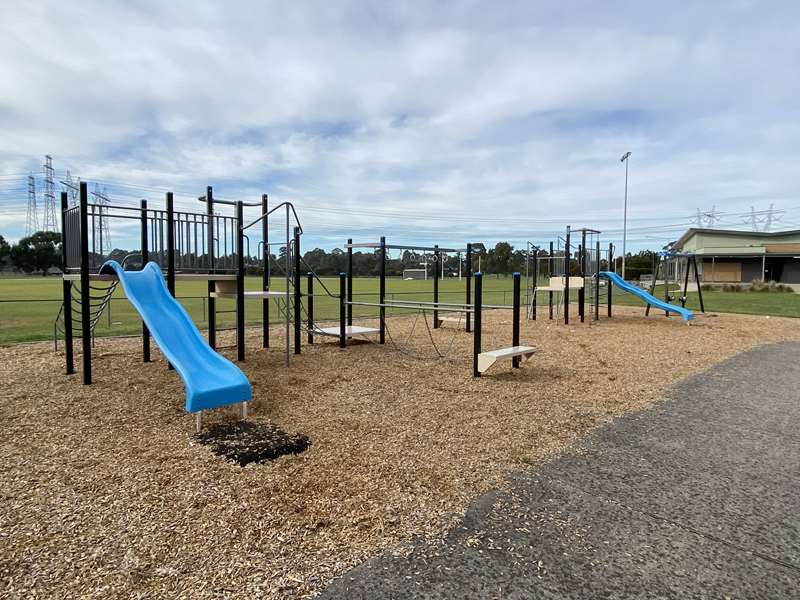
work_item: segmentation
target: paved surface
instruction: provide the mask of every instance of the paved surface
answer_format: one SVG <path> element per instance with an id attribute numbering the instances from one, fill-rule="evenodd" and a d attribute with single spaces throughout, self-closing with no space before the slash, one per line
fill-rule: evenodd
<path id="1" fill-rule="evenodd" d="M 472 505 L 463 522 L 440 546 L 417 544 L 409 557 L 381 556 L 351 571 L 325 591 L 324 598 L 680 598 L 800 598 L 800 343 L 767 346 L 742 355 L 674 387 L 669 400 L 649 410 L 620 419 L 596 431 L 583 445 L 584 451 L 568 454 L 513 479 L 509 491 L 485 495 Z"/>

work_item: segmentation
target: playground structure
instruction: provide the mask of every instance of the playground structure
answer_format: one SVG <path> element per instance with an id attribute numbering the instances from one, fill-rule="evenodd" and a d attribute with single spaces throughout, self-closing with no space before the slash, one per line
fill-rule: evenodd
<path id="1" fill-rule="evenodd" d="M 582 323 L 586 317 L 587 291 L 592 304 L 593 320 L 600 320 L 600 304 L 606 303 L 608 317 L 612 316 L 612 289 L 607 285 L 605 297 L 600 293 L 603 285 L 598 274 L 603 270 L 603 265 L 613 265 L 613 244 L 609 243 L 608 249 L 601 248 L 600 231 L 588 228 L 574 230 L 567 225 L 565 235 L 549 242 L 547 250 L 531 242 L 527 242 L 526 263 L 526 282 L 528 305 L 528 319 L 537 320 L 538 298 L 540 293 L 547 293 L 548 317 L 551 321 L 563 314 L 564 324 L 569 324 L 570 290 L 577 290 L 578 315 Z M 576 233 L 580 236 L 580 243 L 574 243 Z M 541 285 L 542 277 L 547 277 L 545 285 Z"/>
<path id="2" fill-rule="evenodd" d="M 694 272 L 701 312 L 705 313 L 695 255 L 670 252 L 660 252 L 654 270 L 654 276 L 648 292 L 625 281 L 616 273 L 614 259 L 614 246 L 610 242 L 606 250 L 600 246 L 600 231 L 586 228 L 575 230 L 567 226 L 565 236 L 549 244 L 548 250 L 542 254 L 542 248 L 531 242 L 527 242 L 526 263 L 526 275 L 528 302 L 528 318 L 536 321 L 538 295 L 546 292 L 548 296 L 548 318 L 551 320 L 563 312 L 564 324 L 569 324 L 570 289 L 577 290 L 578 315 L 581 322 L 585 322 L 587 294 L 592 300 L 593 320 L 599 320 L 601 314 L 600 305 L 605 302 L 607 318 L 612 318 L 613 298 L 613 287 L 637 297 L 646 304 L 645 315 L 649 315 L 652 306 L 662 309 L 667 317 L 671 311 L 678 314 L 687 322 L 694 317 L 693 312 L 685 308 L 690 272 Z M 670 288 L 671 281 L 679 282 L 682 276 L 684 281 L 679 307 L 671 302 L 676 299 Z M 659 274 L 664 274 L 664 300 L 657 299 L 654 294 Z M 574 245 L 572 241 L 574 233 L 580 234 L 580 244 Z M 539 285 L 543 275 L 548 277 L 546 285 Z M 601 288 L 605 285 L 607 293 L 601 294 Z"/>
<path id="3" fill-rule="evenodd" d="M 143 318 L 142 341 L 142 362 L 151 361 L 151 333 L 170 364 L 170 368 L 176 368 L 186 384 L 186 410 L 197 414 L 199 429 L 203 409 L 241 402 L 246 415 L 245 402 L 250 399 L 249 385 L 239 369 L 217 353 L 217 298 L 233 298 L 235 302 L 236 357 L 240 361 L 245 360 L 245 297 L 262 299 L 263 326 L 262 345 L 269 348 L 269 322 L 270 300 L 275 300 L 284 318 L 286 333 L 285 355 L 288 365 L 290 350 L 289 321 L 299 322 L 299 247 L 302 228 L 293 205 L 285 201 L 270 209 L 267 194 L 255 203 L 215 200 L 211 186 L 201 198 L 207 208 L 205 212 L 175 211 L 172 192 L 166 193 L 164 209 L 152 209 L 143 199 L 139 207 L 89 203 L 86 182 L 80 185 L 78 204 L 70 209 L 66 193 L 61 194 L 63 265 L 63 303 L 56 320 L 56 333 L 64 333 L 66 374 L 74 374 L 74 337 L 81 337 L 83 384 L 92 384 L 92 352 L 93 330 L 121 281 L 128 298 Z M 208 297 L 208 342 L 204 340 L 181 305 L 175 299 L 175 282 L 180 279 L 206 281 Z M 121 264 L 107 259 L 99 242 L 109 222 L 139 224 L 141 250 L 126 257 Z M 285 214 L 284 262 L 282 269 L 286 284 L 281 292 L 270 291 L 269 216 L 282 209 Z M 261 254 L 264 265 L 261 291 L 244 291 L 245 257 L 250 257 L 250 239 L 247 232 L 252 229 L 261 233 L 255 254 Z M 248 224 L 244 219 L 244 206 L 260 208 L 260 216 Z M 131 257 L 140 257 L 141 271 L 125 271 L 126 264 Z M 233 206 L 234 216 L 223 215 L 214 210 L 222 206 Z M 300 331 L 295 329 L 295 352 L 299 353 Z"/>
<path id="4" fill-rule="evenodd" d="M 202 410 L 238 403 L 246 416 L 246 404 L 252 397 L 251 387 L 241 370 L 217 352 L 217 299 L 234 298 L 236 360 L 245 361 L 245 297 L 262 299 L 262 346 L 269 348 L 270 301 L 274 301 L 283 319 L 285 331 L 285 360 L 288 367 L 292 344 L 295 355 L 301 352 L 302 332 L 307 331 L 309 344 L 313 344 L 315 335 L 337 337 L 344 348 L 348 337 L 377 335 L 381 346 L 386 342 L 386 309 L 432 312 L 434 330 L 449 320 L 459 323 L 464 318 L 464 331 L 473 333 L 473 375 L 478 376 L 499 360 L 510 359 L 514 368 L 534 353 L 533 347 L 519 345 L 520 275 L 515 273 L 513 306 L 481 305 L 482 274 L 472 272 L 472 243 L 461 249 L 390 245 L 382 237 L 379 243 L 347 244 L 347 274 L 340 281 L 340 327 L 319 327 L 314 320 L 314 280 L 321 282 L 327 296 L 336 298 L 302 258 L 299 245 L 303 231 L 293 204 L 284 202 L 270 209 L 266 194 L 256 203 L 216 199 L 210 186 L 201 198 L 206 212 L 175 211 L 173 193 L 166 193 L 164 209 L 152 209 L 143 199 L 139 207 L 90 204 L 86 182 L 80 184 L 78 205 L 69 208 L 67 194 L 62 192 L 63 302 L 54 326 L 56 338 L 63 333 L 67 374 L 74 374 L 74 338 L 81 337 L 83 384 L 92 384 L 92 349 L 94 328 L 120 284 L 142 319 L 142 362 L 151 361 L 151 336 L 155 339 L 171 368 L 177 370 L 186 385 L 186 411 L 196 414 L 197 430 L 202 427 Z M 397 301 L 386 297 L 386 255 L 391 248 L 431 253 L 433 268 L 433 302 Z M 373 248 L 380 261 L 378 303 L 361 303 L 353 300 L 353 248 Z M 511 347 L 482 353 L 481 343 L 481 311 L 485 309 L 512 309 L 514 316 Z M 175 296 L 175 282 L 182 279 L 207 282 L 208 320 L 207 343 Z M 140 249 L 117 262 L 104 255 L 101 240 L 111 221 L 135 222 L 139 227 Z M 466 303 L 459 305 L 439 301 L 439 282 L 444 273 L 442 256 L 457 253 L 461 276 L 461 254 L 466 254 Z M 261 232 L 255 255 L 262 261 L 262 290 L 244 291 L 245 262 L 251 258 L 250 230 Z M 380 325 L 376 328 L 353 325 L 353 305 L 377 306 Z M 284 237 L 280 242 L 269 241 L 269 217 L 281 208 L 285 210 Z M 282 291 L 270 291 L 271 275 L 276 268 L 286 283 Z M 244 220 L 244 207 L 260 208 L 260 215 L 249 223 Z M 272 260 L 271 245 L 283 246 L 282 259 Z M 307 293 L 301 291 L 301 267 L 307 267 Z M 125 270 L 131 258 L 138 258 L 142 267 L 135 271 Z M 220 207 L 233 207 L 233 216 L 219 214 Z M 459 319 L 448 319 L 439 313 L 457 313 Z M 474 304 L 471 300 L 473 278 L 475 282 Z"/>

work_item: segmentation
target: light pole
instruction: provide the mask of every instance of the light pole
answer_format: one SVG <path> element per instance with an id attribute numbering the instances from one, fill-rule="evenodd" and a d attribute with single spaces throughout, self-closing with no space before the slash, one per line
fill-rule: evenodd
<path id="1" fill-rule="evenodd" d="M 632 152 L 628 151 L 621 157 L 620 161 L 625 163 L 625 183 L 624 206 L 623 236 L 622 253 L 622 279 L 625 280 L 626 276 L 626 248 L 627 226 L 627 210 L 628 188 L 628 170 L 629 158 Z"/>

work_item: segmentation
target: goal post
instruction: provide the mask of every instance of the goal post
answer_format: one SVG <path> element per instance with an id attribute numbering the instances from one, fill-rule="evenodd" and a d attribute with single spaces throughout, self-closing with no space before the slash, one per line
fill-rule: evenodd
<path id="1" fill-rule="evenodd" d="M 427 269 L 404 269 L 402 274 L 403 280 L 427 280 Z"/>

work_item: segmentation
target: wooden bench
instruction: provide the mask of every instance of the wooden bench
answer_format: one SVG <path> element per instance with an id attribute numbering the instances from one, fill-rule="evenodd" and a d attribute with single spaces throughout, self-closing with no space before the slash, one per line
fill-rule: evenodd
<path id="1" fill-rule="evenodd" d="M 523 357 L 524 360 L 528 361 L 535 352 L 535 348 L 527 346 L 511 346 L 513 347 L 504 348 L 478 354 L 478 370 L 481 374 L 486 371 L 499 360 L 510 360 L 517 357 Z"/>

